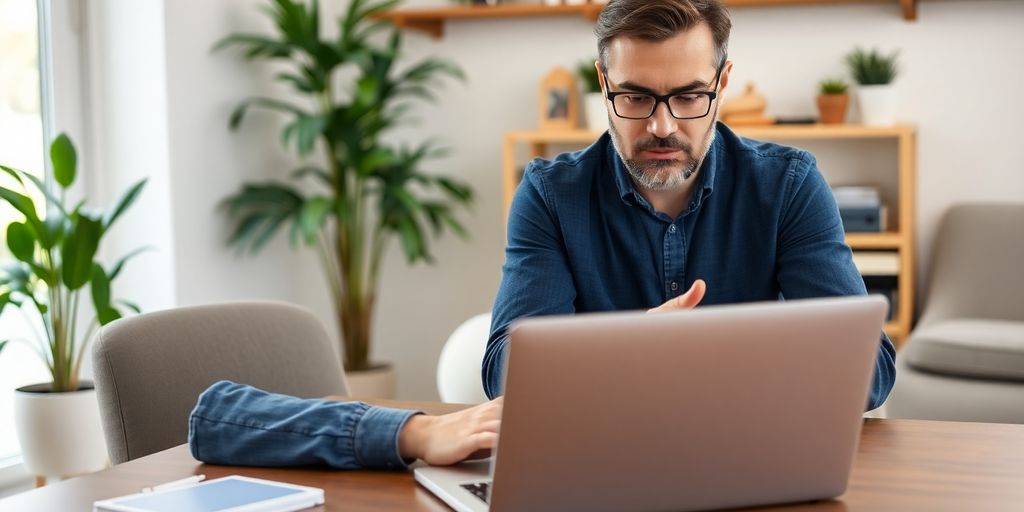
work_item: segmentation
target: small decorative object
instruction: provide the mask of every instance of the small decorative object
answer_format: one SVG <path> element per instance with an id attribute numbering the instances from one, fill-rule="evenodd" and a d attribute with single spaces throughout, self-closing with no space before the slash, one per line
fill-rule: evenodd
<path id="1" fill-rule="evenodd" d="M 319 30 L 330 23 L 322 21 L 318 4 L 290 0 L 267 0 L 265 10 L 273 20 L 274 33 L 266 35 L 235 34 L 222 40 L 217 47 L 238 46 L 250 61 L 271 62 L 286 70 L 275 77 L 294 89 L 282 98 L 256 97 L 243 100 L 230 118 L 230 127 L 236 129 L 251 106 L 286 114 L 281 140 L 305 165 L 288 174 L 291 181 L 249 182 L 223 202 L 234 228 L 228 243 L 240 250 L 259 252 L 276 232 L 288 231 L 293 248 L 304 246 L 316 252 L 329 290 L 343 343 L 343 362 L 351 394 L 362 397 L 393 398 L 396 378 L 392 364 L 373 362 L 370 353 L 374 311 L 379 299 L 381 268 L 388 250 L 398 244 L 408 263 L 433 262 L 430 240 L 446 231 L 466 237 L 464 226 L 456 219 L 456 210 L 470 205 L 474 193 L 462 181 L 423 169 L 427 161 L 446 153 L 432 141 L 401 145 L 388 132 L 409 119 L 408 108 L 413 100 L 433 100 L 443 77 L 463 78 L 461 70 L 450 62 L 430 58 L 402 64 L 401 31 L 383 28 L 375 18 L 395 5 L 389 0 L 352 0 L 334 25 L 341 28 L 338 34 L 327 39 Z"/>
<path id="2" fill-rule="evenodd" d="M 857 48 L 845 58 L 854 79 L 858 84 L 857 95 L 863 123 L 868 125 L 883 126 L 889 126 L 895 123 L 895 113 L 897 102 L 897 94 L 893 83 L 898 71 L 897 62 L 898 50 L 889 55 L 883 55 L 876 50 L 867 51 Z"/>
<path id="3" fill-rule="evenodd" d="M 723 122 L 732 126 L 749 126 L 770 125 L 775 123 L 775 118 L 765 116 L 766 100 L 764 96 L 758 92 L 754 82 L 748 82 L 743 93 L 724 102 L 720 108 L 720 117 Z"/>
<path id="4" fill-rule="evenodd" d="M 70 139 L 62 133 L 52 143 L 50 150 L 54 181 L 60 190 L 52 191 L 35 175 L 1 165 L 0 169 L 22 190 L 0 186 L 0 203 L 13 207 L 24 219 L 11 221 L 6 230 L 6 242 L 13 260 L 4 262 L 0 275 L 0 314 L 6 309 L 19 310 L 42 328 L 34 341 L 37 351 L 51 373 L 52 382 L 25 386 L 15 391 L 14 402 L 15 425 L 26 469 L 37 476 L 37 485 L 42 485 L 46 476 L 71 476 L 103 469 L 108 461 L 95 393 L 91 382 L 79 380 L 79 371 L 91 337 L 97 328 L 121 317 L 124 309 L 139 311 L 138 305 L 111 299 L 111 284 L 129 259 L 142 251 L 133 251 L 108 268 L 95 261 L 102 239 L 114 223 L 131 205 L 142 191 L 146 180 L 136 183 L 118 201 L 115 207 L 107 213 L 88 208 L 79 203 L 72 208 L 65 201 L 66 192 L 75 181 L 77 153 Z M 91 317 L 78 311 L 87 286 L 94 313 Z M 37 208 L 34 198 L 45 198 L 45 206 Z M 0 338 L 0 351 L 9 342 Z"/>
<path id="5" fill-rule="evenodd" d="M 817 103 L 820 114 L 820 122 L 824 124 L 841 124 L 845 122 L 845 118 L 848 106 L 849 98 L 847 92 L 849 85 L 841 79 L 826 79 L 819 83 L 820 94 L 817 98 Z"/>
<path id="6" fill-rule="evenodd" d="M 579 98 L 573 74 L 564 68 L 558 67 L 549 72 L 542 80 L 539 89 L 539 127 L 542 131 L 551 130 L 571 130 L 577 128 Z"/>
<path id="7" fill-rule="evenodd" d="M 598 77 L 598 71 L 595 63 L 596 59 L 583 61 L 577 65 L 577 75 L 580 79 L 584 94 L 583 98 L 584 116 L 588 130 L 602 132 L 608 129 L 608 112 L 606 106 L 606 99 L 601 89 Z"/>

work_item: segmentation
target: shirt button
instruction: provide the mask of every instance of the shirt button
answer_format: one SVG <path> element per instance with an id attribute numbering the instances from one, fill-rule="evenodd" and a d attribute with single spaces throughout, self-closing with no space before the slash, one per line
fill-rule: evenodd
<path id="1" fill-rule="evenodd" d="M 672 281 L 670 284 L 670 287 L 672 291 L 677 291 L 679 287 L 678 283 L 676 281 Z"/>
<path id="2" fill-rule="evenodd" d="M 677 230 L 676 226 L 673 223 L 671 226 L 670 224 L 669 231 L 671 233 L 675 233 Z"/>

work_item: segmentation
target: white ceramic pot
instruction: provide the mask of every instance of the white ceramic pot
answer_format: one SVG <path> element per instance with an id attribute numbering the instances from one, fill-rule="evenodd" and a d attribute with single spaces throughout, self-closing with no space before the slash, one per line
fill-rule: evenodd
<path id="1" fill-rule="evenodd" d="M 867 125 L 878 126 L 890 126 L 895 124 L 895 113 L 897 105 L 897 93 L 892 83 L 884 85 L 863 85 L 858 87 L 857 94 L 862 122 Z"/>
<path id="2" fill-rule="evenodd" d="M 50 383 L 26 386 L 15 390 L 14 413 L 17 433 L 26 470 L 35 475 L 53 477 L 66 477 L 88 473 L 105 468 L 109 464 L 96 395 L 91 382 L 82 381 L 80 391 L 55 393 L 49 392 Z"/>
<path id="3" fill-rule="evenodd" d="M 354 372 L 346 372 L 346 378 L 349 395 L 356 398 L 370 398 L 395 399 L 396 377 L 393 366 L 389 364 L 381 364 L 369 370 Z"/>
<path id="4" fill-rule="evenodd" d="M 584 114 L 588 129 L 592 131 L 604 131 L 608 129 L 608 112 L 605 106 L 605 96 L 600 92 L 586 93 L 583 98 L 584 104 Z"/>

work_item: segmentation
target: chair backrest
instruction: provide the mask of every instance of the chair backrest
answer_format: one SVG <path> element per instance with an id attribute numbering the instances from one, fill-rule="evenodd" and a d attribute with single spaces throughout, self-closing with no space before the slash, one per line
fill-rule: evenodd
<path id="1" fill-rule="evenodd" d="M 940 227 L 934 249 L 928 292 L 925 301 L 920 325 L 943 318 L 968 318 L 1024 321 L 1024 273 L 1020 268 L 1024 259 L 1024 203 L 1010 204 L 956 204 L 946 214 Z"/>
<path id="2" fill-rule="evenodd" d="M 486 402 L 487 398 L 482 385 L 481 368 L 490 329 L 491 313 L 483 313 L 469 319 L 456 328 L 446 342 L 439 359 L 437 370 L 437 384 L 440 397 L 443 402 L 475 404 Z"/>
<path id="3" fill-rule="evenodd" d="M 268 391 L 304 397 L 348 394 L 337 352 L 319 320 L 306 310 L 288 304 L 252 302 L 187 307 L 145 314 L 116 321 L 102 328 L 94 338 L 93 357 L 97 395 L 110 459 L 117 464 L 187 442 L 187 419 L 200 393 L 215 381 L 226 379 L 252 385 Z"/>

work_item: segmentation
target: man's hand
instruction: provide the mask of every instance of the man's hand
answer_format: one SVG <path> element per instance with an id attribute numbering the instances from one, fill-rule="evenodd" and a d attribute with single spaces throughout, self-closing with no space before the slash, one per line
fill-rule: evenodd
<path id="1" fill-rule="evenodd" d="M 706 287 L 706 283 L 698 278 L 687 292 L 672 299 L 657 307 L 648 310 L 648 313 L 656 313 L 661 312 L 692 309 L 699 304 L 705 295 Z"/>
<path id="2" fill-rule="evenodd" d="M 439 416 L 416 415 L 409 419 L 399 434 L 399 453 L 404 458 L 419 458 L 432 465 L 450 465 L 471 458 L 485 458 L 496 445 L 503 403 L 503 396 L 492 401 L 461 411 Z"/>

